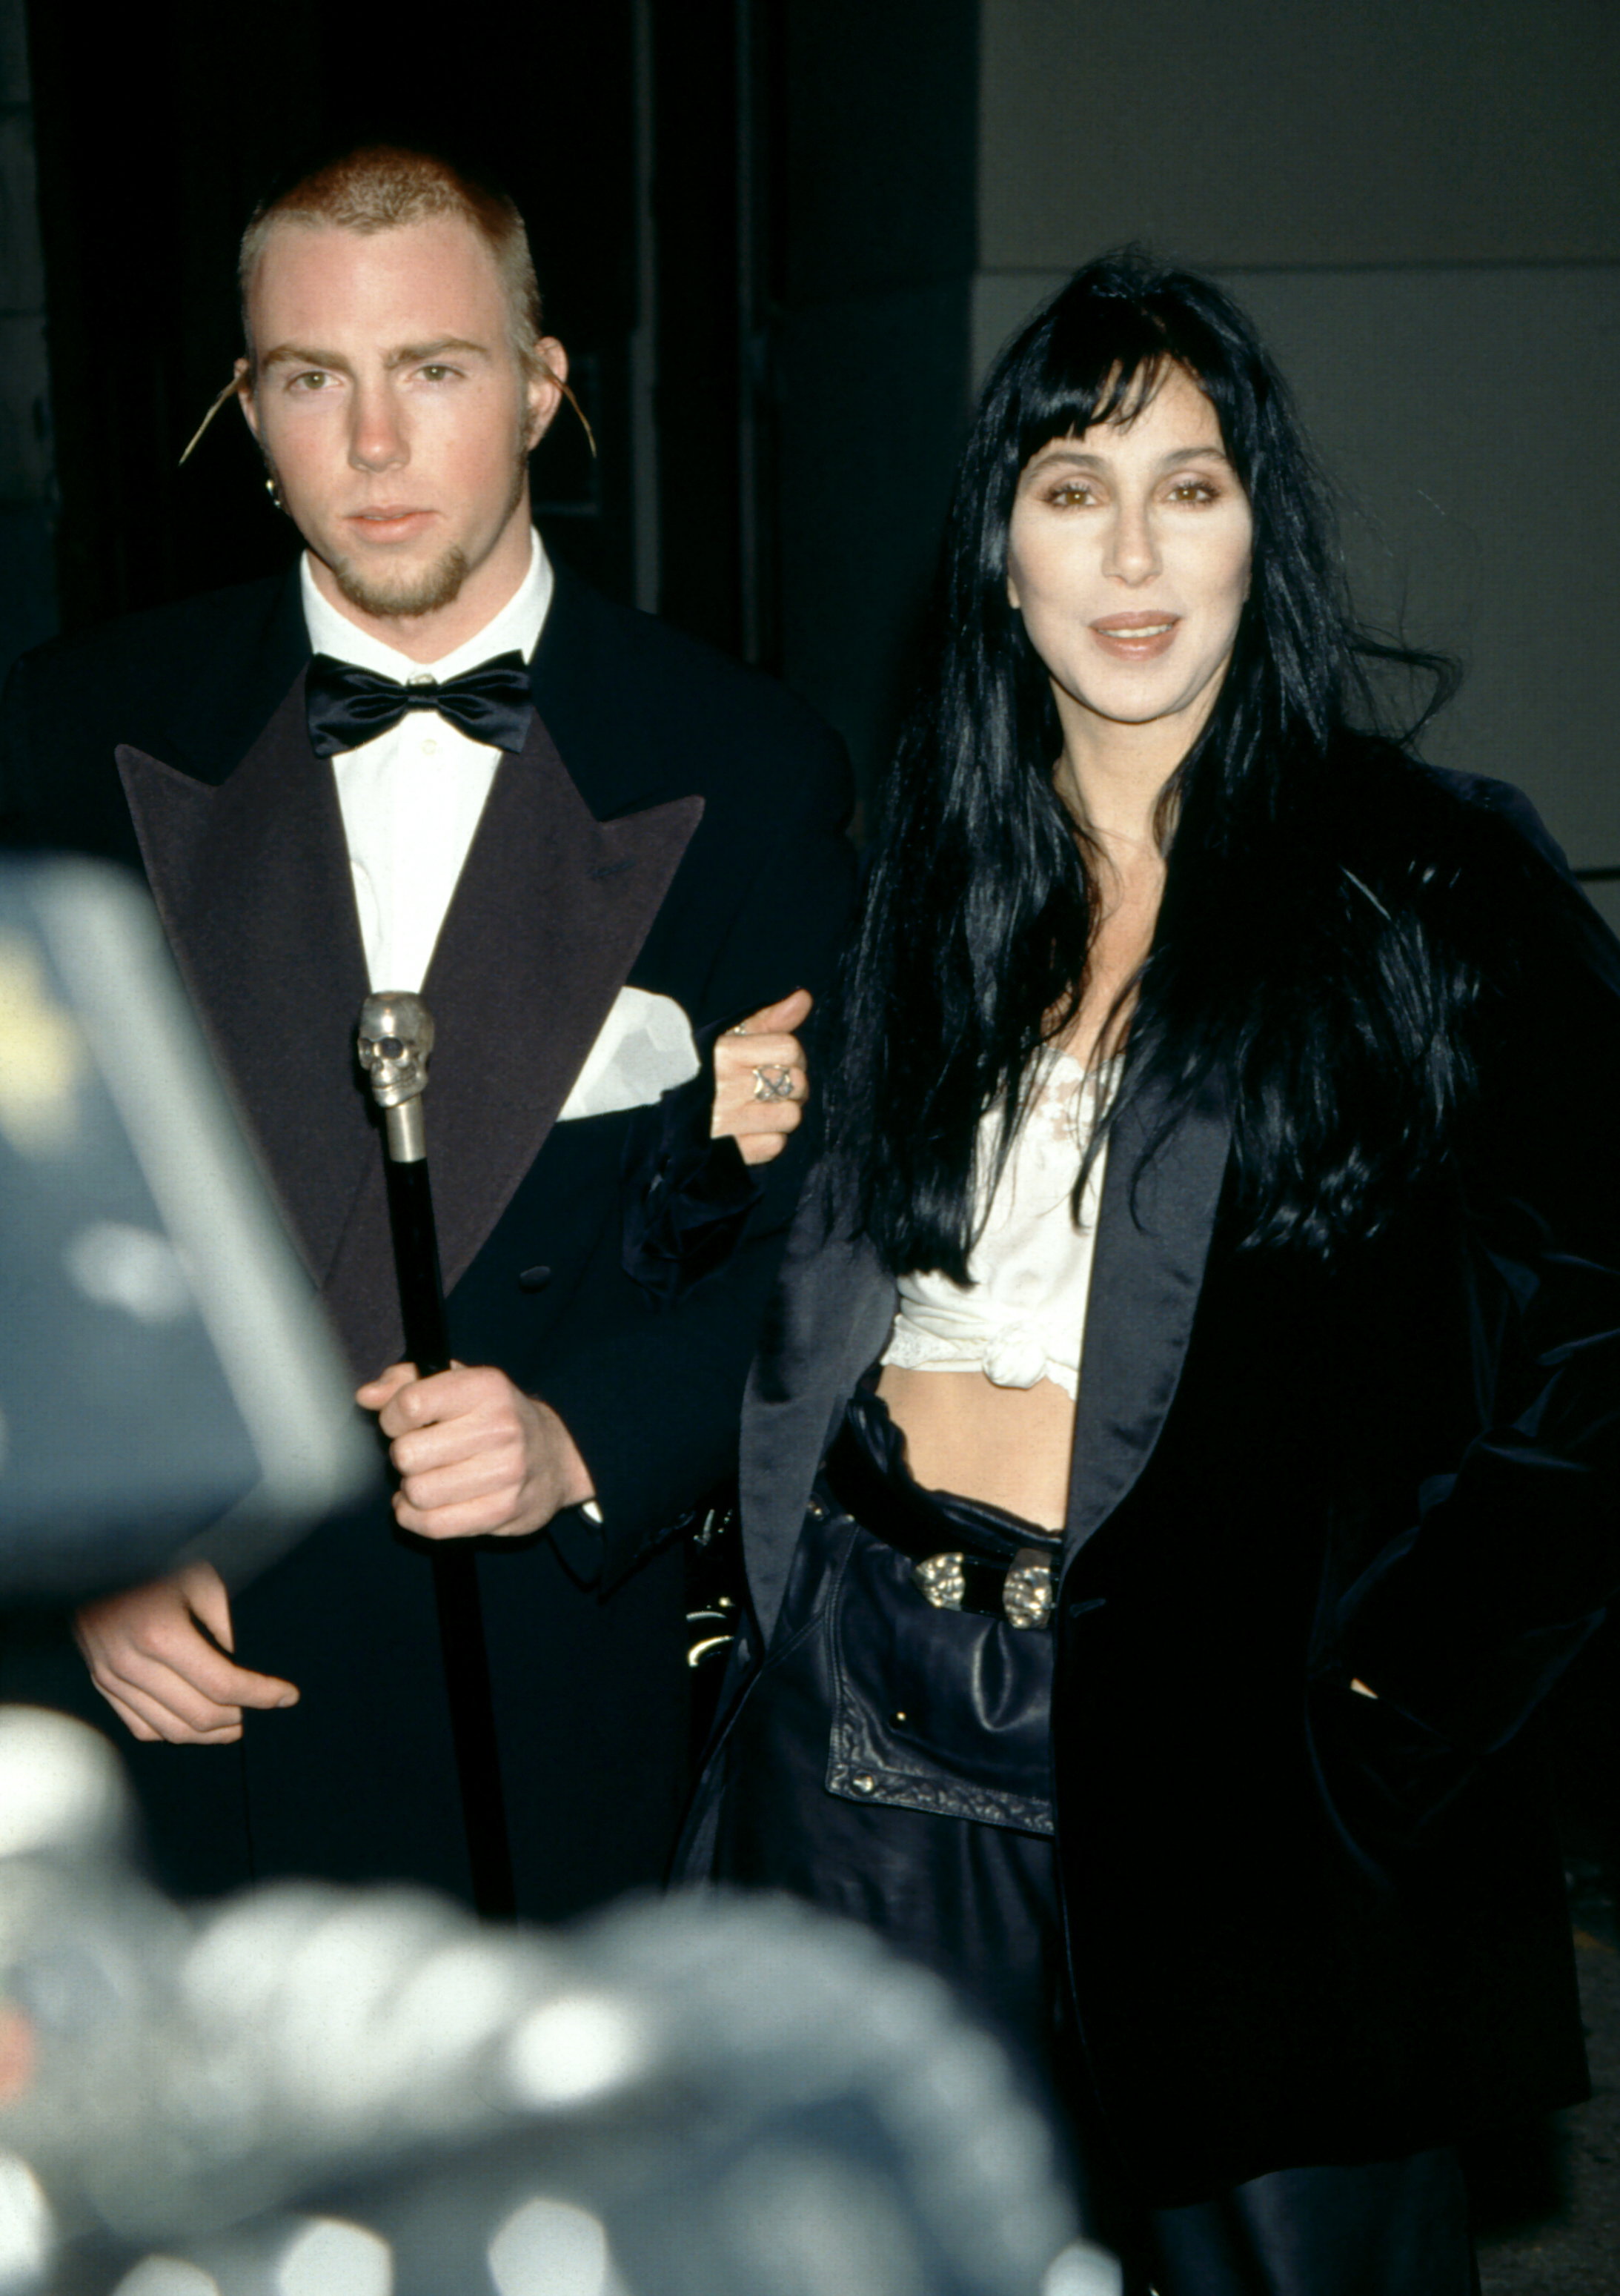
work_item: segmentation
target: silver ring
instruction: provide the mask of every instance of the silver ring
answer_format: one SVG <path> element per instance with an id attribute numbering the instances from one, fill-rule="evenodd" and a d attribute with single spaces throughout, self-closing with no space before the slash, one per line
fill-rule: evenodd
<path id="1" fill-rule="evenodd" d="M 784 1067 L 771 1069 L 757 1065 L 752 1071 L 755 1080 L 752 1098 L 757 1102 L 791 1101 L 795 1095 L 791 1070 Z"/>

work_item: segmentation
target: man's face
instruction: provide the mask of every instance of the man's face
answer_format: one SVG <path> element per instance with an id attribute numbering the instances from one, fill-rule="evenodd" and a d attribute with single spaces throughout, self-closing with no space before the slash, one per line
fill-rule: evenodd
<path id="1" fill-rule="evenodd" d="M 538 346 L 557 380 L 526 377 L 511 348 L 506 301 L 492 254 L 470 226 L 448 217 L 372 234 L 283 221 L 273 229 L 251 282 L 247 308 L 258 371 L 250 390 L 244 362 L 239 369 L 245 413 L 314 560 L 316 586 L 355 619 L 416 659 L 435 660 L 475 634 L 516 592 L 529 564 L 527 454 L 554 414 L 567 364 L 559 343 Z"/>

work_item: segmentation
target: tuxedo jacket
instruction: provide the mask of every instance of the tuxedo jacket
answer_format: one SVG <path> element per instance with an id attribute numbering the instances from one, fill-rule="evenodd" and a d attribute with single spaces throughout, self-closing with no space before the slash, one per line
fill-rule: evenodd
<path id="1" fill-rule="evenodd" d="M 847 763 L 836 738 L 788 692 L 649 619 L 611 606 L 562 569 L 531 670 L 536 712 L 522 754 L 503 758 L 422 988 L 438 1026 L 429 1104 L 430 1162 L 454 1354 L 497 1366 L 559 1410 L 593 1472 L 604 1521 L 599 1534 L 576 1514 L 530 1541 L 484 1543 L 479 1562 L 520 1911 L 553 1917 L 660 1874 L 683 1785 L 686 1709 L 678 1526 L 733 1466 L 740 1394 L 798 1180 L 791 1152 L 772 1165 L 743 1249 L 721 1275 L 664 1300 L 626 1273 L 620 1164 L 634 1111 L 558 1120 L 576 1076 L 625 986 L 674 1000 L 699 1029 L 825 979 L 850 903 Z M 17 666 L 0 726 L 12 833 L 132 861 L 144 869 L 182 973 L 304 1258 L 361 1378 L 403 1353 L 377 1124 L 352 1049 L 367 983 L 333 775 L 309 746 L 302 701 L 308 645 L 295 575 L 193 600 L 49 645 Z M 290 1870 L 348 1880 L 397 1873 L 465 1892 L 468 1884 L 426 1557 L 376 1505 L 323 1528 L 234 1601 L 241 1660 L 299 1683 L 297 1709 L 248 1718 L 241 1750 L 132 1748 L 163 1873 L 192 1890 Z M 62 1693 L 97 1718 L 69 1671 Z"/>
<path id="2" fill-rule="evenodd" d="M 1478 1100 L 1445 1172 L 1393 1212 L 1384 1234 L 1328 1257 L 1245 1244 L 1223 1092 L 1212 1085 L 1182 1110 L 1157 1151 L 1165 1103 L 1147 1095 L 1123 1107 L 1109 1147 L 1091 1282 L 1058 1611 L 1051 1741 L 1057 1841 L 1080 2035 L 1106 2122 L 1150 2201 L 1175 2206 L 1284 2165 L 1381 2159 L 1452 2140 L 1480 2117 L 1585 2093 L 1561 1861 L 1545 1804 L 1534 1708 L 1620 1584 L 1620 1214 L 1608 1111 L 1620 1047 L 1620 948 L 1532 840 L 1545 840 L 1516 792 L 1457 780 L 1441 808 L 1447 846 L 1463 856 L 1460 930 L 1486 966 Z M 891 1328 L 896 1288 L 870 1244 L 836 1233 L 811 1192 L 790 1243 L 746 1403 L 740 1488 L 757 1652 L 770 1648 L 818 1461 Z M 839 1710 L 844 1756 L 856 1733 L 861 1792 L 928 1808 L 931 1770 L 960 1799 L 960 1748 L 928 1738 L 953 1694 L 929 1676 L 934 1635 L 908 1652 L 899 1622 L 887 1678 Z M 1385 808 L 1346 861 L 1368 895 L 1392 906 L 1426 875 L 1415 827 Z M 867 1660 L 842 1662 L 838 1589 L 825 1598 L 833 1676 L 847 1692 Z M 804 1759 L 824 1765 L 828 1791 L 855 1794 L 822 1731 Z"/>

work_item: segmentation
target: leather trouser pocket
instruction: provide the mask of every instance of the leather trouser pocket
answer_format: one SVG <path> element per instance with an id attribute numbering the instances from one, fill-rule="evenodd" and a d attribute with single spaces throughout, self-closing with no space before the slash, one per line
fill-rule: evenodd
<path id="1" fill-rule="evenodd" d="M 1048 1630 L 1013 1628 L 1006 1620 L 932 1606 L 912 1583 L 911 1560 L 843 1517 L 849 1538 L 830 1591 L 826 1616 L 831 1705 L 826 1787 L 841 1797 L 1043 1833 L 1052 1833 L 1051 1733 L 1053 1637 Z"/>

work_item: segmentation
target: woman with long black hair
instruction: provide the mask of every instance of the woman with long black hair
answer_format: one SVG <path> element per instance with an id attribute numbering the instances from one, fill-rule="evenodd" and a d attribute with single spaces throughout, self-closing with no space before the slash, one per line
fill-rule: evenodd
<path id="1" fill-rule="evenodd" d="M 1369 664 L 1422 662 L 1361 637 L 1342 598 L 1329 516 L 1280 382 L 1240 312 L 1210 283 L 1125 253 L 1084 270 L 1013 340 L 988 383 L 956 486 L 923 694 L 896 766 L 862 924 L 828 1035 L 824 1150 L 750 1390 L 741 1478 L 754 1672 L 711 1767 L 694 1863 L 866 1919 L 980 1999 L 1068 2103 L 1100 2221 L 1162 2295 L 1460 2296 L 1476 2283 L 1456 2144 L 1482 2118 L 1583 2093 L 1580 2035 L 1559 1861 L 1542 1791 L 1533 1709 L 1593 1627 L 1616 1578 L 1620 1393 L 1620 1197 L 1603 1113 L 1620 1058 L 1620 956 L 1515 791 L 1430 768 L 1370 727 Z"/>

